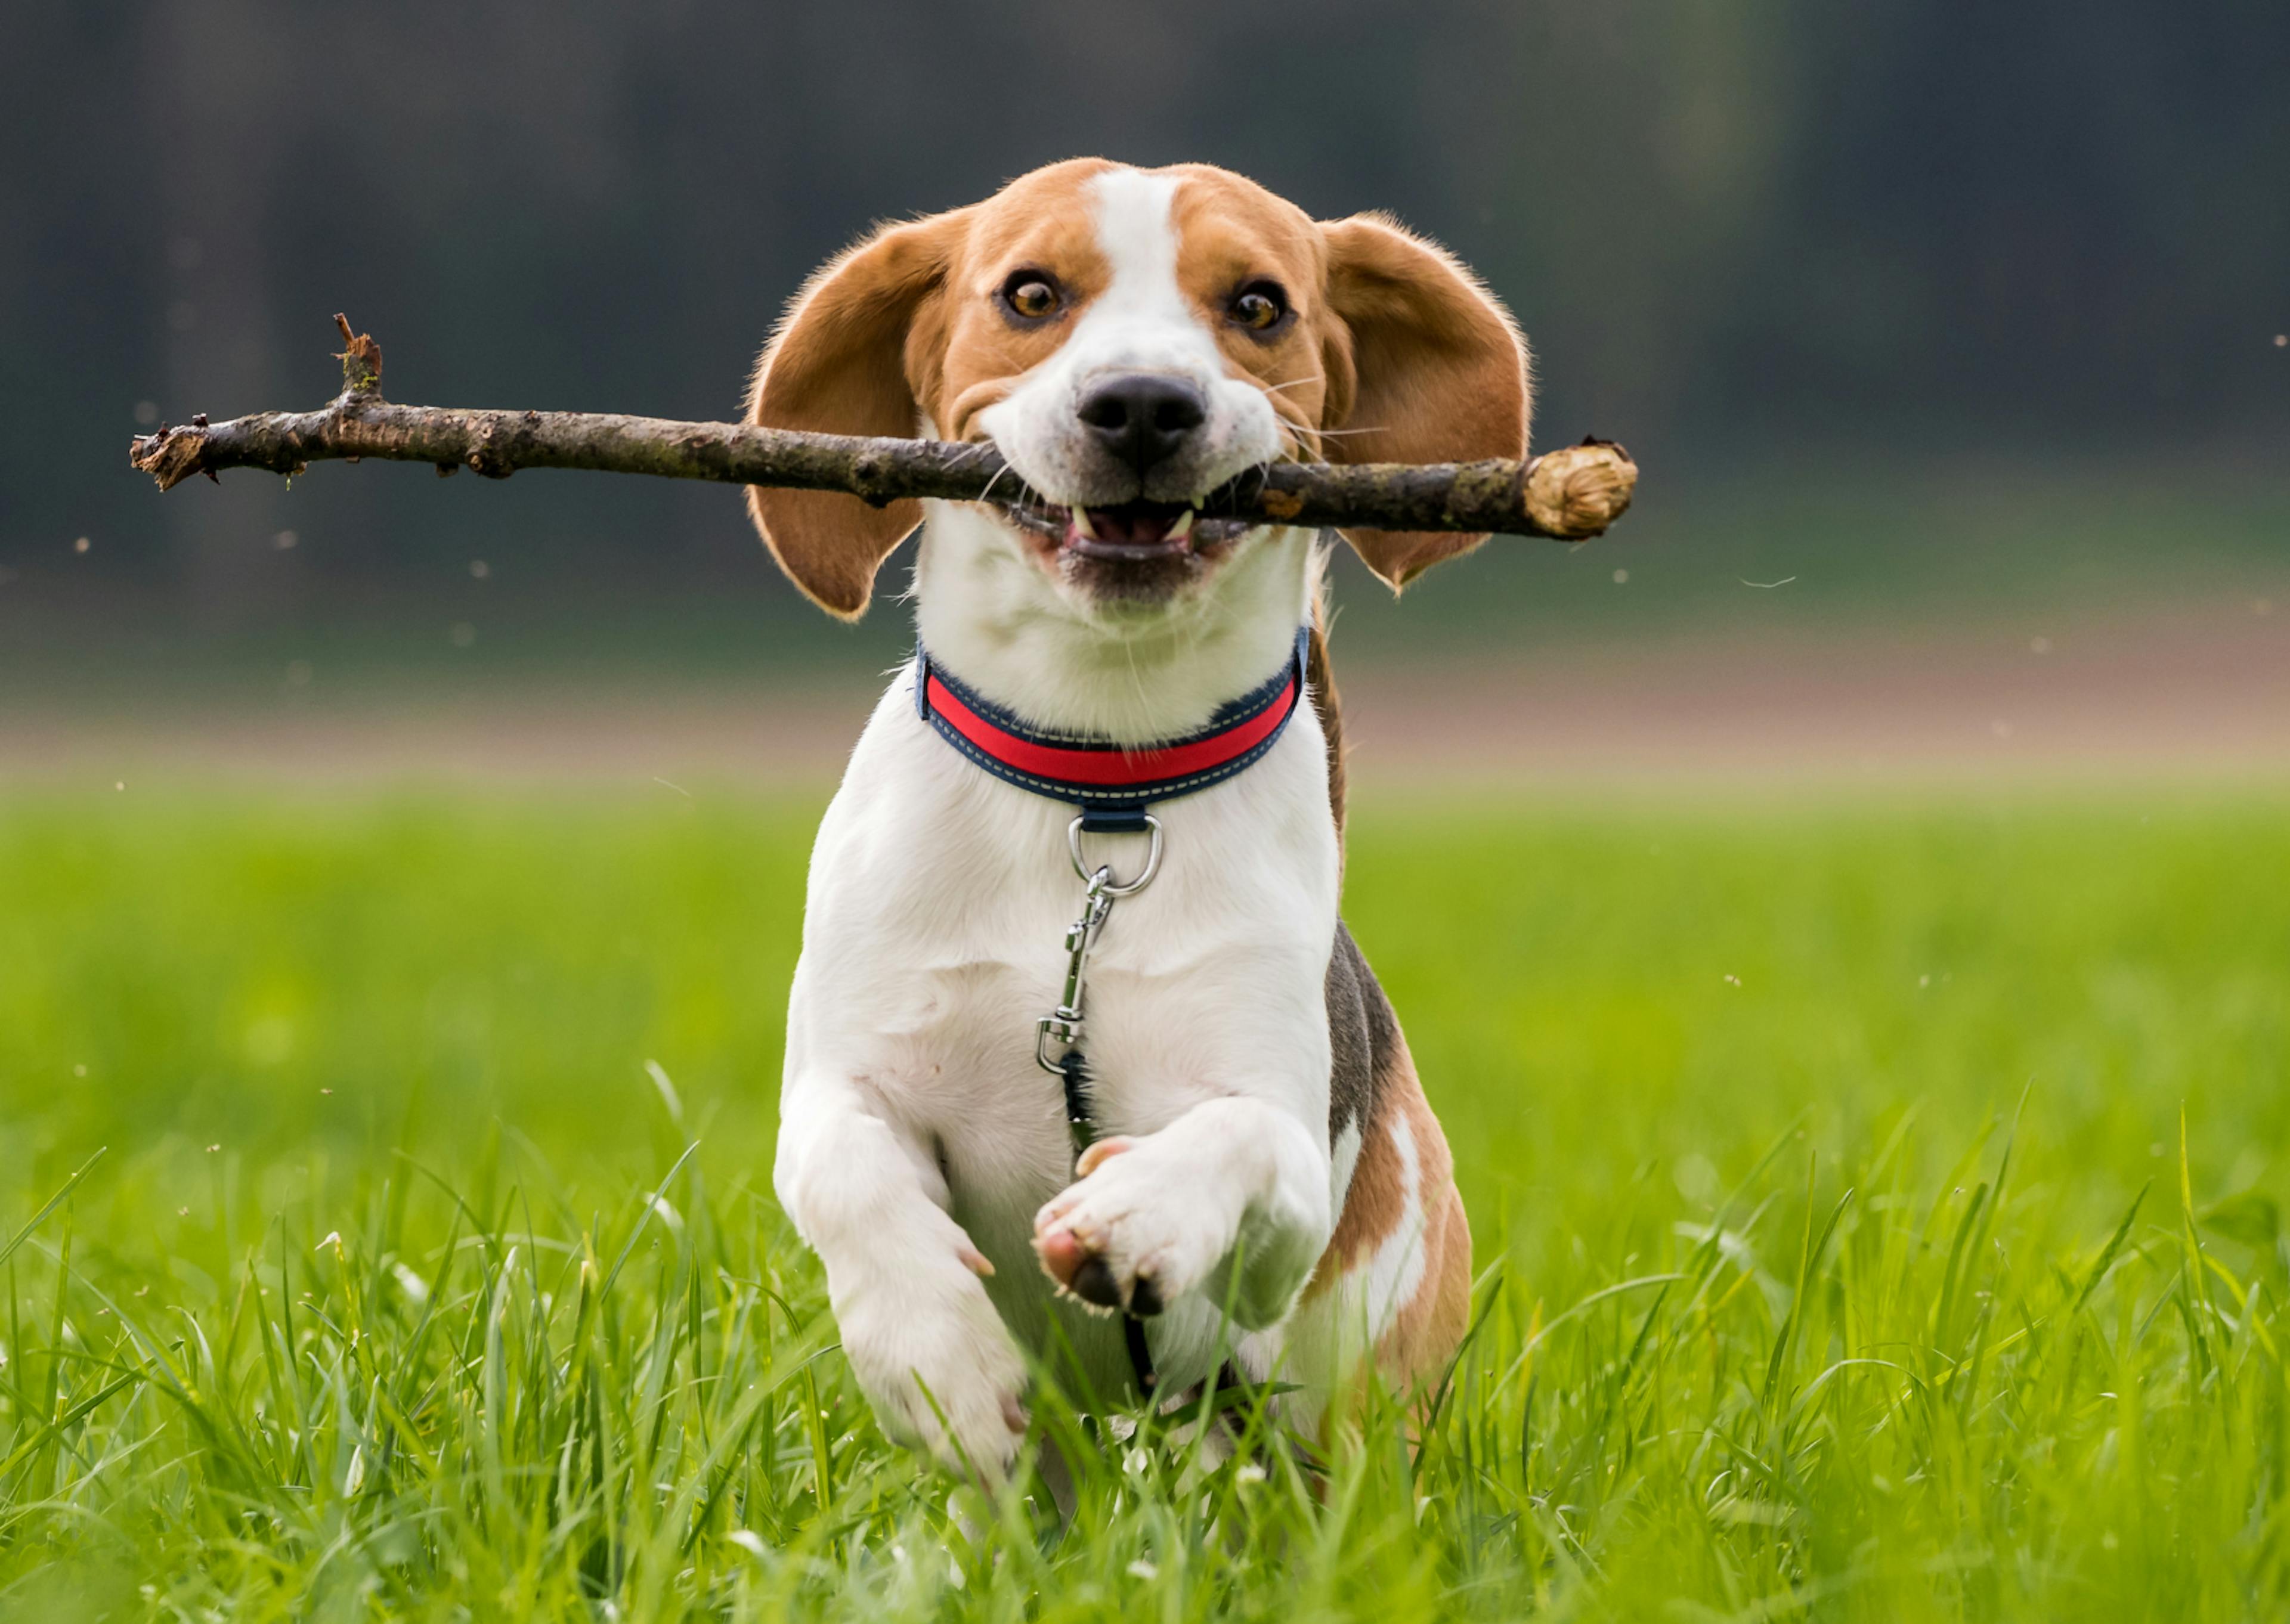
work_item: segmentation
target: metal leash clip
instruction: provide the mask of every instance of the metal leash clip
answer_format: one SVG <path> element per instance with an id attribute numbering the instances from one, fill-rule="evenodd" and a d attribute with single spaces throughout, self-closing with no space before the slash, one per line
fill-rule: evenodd
<path id="1" fill-rule="evenodd" d="M 1037 1021 L 1037 1061 L 1043 1070 L 1071 1082 L 1069 1059 L 1079 1044 L 1084 1023 L 1083 1004 L 1087 958 L 1117 900 L 1140 893 L 1157 876 L 1163 852 L 1162 828 L 1157 820 L 1148 813 L 1143 820 L 1150 840 L 1145 864 L 1134 880 L 1117 882 L 1109 864 L 1090 868 L 1082 852 L 1083 818 L 1076 817 L 1069 827 L 1069 846 L 1076 872 L 1087 884 L 1083 911 L 1065 934 L 1068 963 L 1061 1001 L 1053 1012 Z M 1077 1151 L 1087 1147 L 1093 1130 L 1085 1113 L 1069 1108 L 1069 1123 Z"/>

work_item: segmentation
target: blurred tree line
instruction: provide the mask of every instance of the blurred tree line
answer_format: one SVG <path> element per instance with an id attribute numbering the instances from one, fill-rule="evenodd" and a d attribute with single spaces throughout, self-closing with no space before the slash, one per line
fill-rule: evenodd
<path id="1" fill-rule="evenodd" d="M 318 469 L 294 490 L 252 475 L 160 500 L 124 468 L 124 441 L 143 418 L 314 404 L 331 391 L 335 308 L 381 339 L 397 399 L 726 416 L 777 308 L 810 268 L 876 219 L 961 204 L 1037 163 L 1077 153 L 1228 164 L 1325 216 L 1383 207 L 1449 244 L 1488 276 L 1530 330 L 1542 377 L 1540 438 L 1615 434 L 1675 478 L 1755 449 L 1881 456 L 1990 445 L 2033 458 L 2217 438 L 2268 455 L 2289 422 L 2290 111 L 2290 7 L 2268 0 L 2166 8 L 2129 0 L 1601 0 L 1600 4 L 1153 0 L 1130 5 L 839 0 L 829 4 L 291 5 L 278 0 L 12 1 L 0 76 L 0 382 L 12 407 L 0 444 L 0 564 L 21 589 L 68 574 L 221 620 L 348 592 L 371 604 L 514 530 L 600 593 L 756 577 L 759 562 L 731 493 L 585 476 L 528 475 L 497 491 L 408 469 Z"/>

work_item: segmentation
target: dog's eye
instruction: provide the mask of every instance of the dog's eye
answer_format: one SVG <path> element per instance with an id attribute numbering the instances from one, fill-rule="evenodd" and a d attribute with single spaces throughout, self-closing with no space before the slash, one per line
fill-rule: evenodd
<path id="1" fill-rule="evenodd" d="M 1246 285 L 1233 300 L 1229 307 L 1229 317 L 1238 325 L 1253 332 L 1264 332 L 1279 324 L 1287 314 L 1287 307 L 1283 290 L 1269 281 L 1260 281 Z"/>
<path id="2" fill-rule="evenodd" d="M 1027 321 L 1039 321 L 1057 313 L 1062 301 L 1055 285 L 1041 272 L 1031 270 L 1021 270 L 1013 274 L 1005 284 L 1001 292 L 1002 301 L 1012 314 Z"/>

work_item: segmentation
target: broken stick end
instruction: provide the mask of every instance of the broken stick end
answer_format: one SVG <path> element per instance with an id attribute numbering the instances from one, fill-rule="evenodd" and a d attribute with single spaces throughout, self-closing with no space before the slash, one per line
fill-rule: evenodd
<path id="1" fill-rule="evenodd" d="M 203 454 L 207 436 L 202 428 L 192 426 L 163 426 L 154 434 L 131 438 L 130 465 L 153 476 L 162 492 L 198 473 L 205 470 Z"/>

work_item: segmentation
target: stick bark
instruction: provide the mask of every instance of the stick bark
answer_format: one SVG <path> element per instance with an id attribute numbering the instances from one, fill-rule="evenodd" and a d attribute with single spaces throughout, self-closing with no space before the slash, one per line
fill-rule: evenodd
<path id="1" fill-rule="evenodd" d="M 909 497 L 1040 504 L 989 444 L 815 434 L 723 422 L 686 422 L 608 413 L 469 410 L 394 404 L 382 399 L 380 347 L 341 316 L 343 391 L 316 412 L 263 412 L 213 424 L 202 416 L 132 441 L 130 461 L 166 490 L 193 476 L 243 466 L 292 477 L 316 460 L 375 459 L 432 463 L 443 476 L 466 467 L 497 479 L 524 468 L 571 468 L 848 492 L 877 506 Z M 1529 460 L 1423 465 L 1277 463 L 1240 476 L 1205 499 L 1200 511 L 1211 516 L 1321 527 L 1501 533 L 1577 540 L 1601 534 L 1630 505 L 1637 468 L 1621 445 L 1589 439 Z"/>

